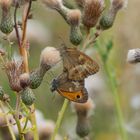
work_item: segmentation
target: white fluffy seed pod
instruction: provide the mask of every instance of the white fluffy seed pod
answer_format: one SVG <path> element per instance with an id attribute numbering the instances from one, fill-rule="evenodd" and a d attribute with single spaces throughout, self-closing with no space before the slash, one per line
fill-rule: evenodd
<path id="1" fill-rule="evenodd" d="M 80 22 L 81 17 L 81 13 L 80 10 L 76 9 L 72 9 L 74 10 L 70 10 L 67 15 L 67 20 L 70 25 L 73 25 L 78 26 Z"/>
<path id="2" fill-rule="evenodd" d="M 127 61 L 130 63 L 136 63 L 140 62 L 140 49 L 132 49 L 128 51 L 127 57 Z"/>
<path id="3" fill-rule="evenodd" d="M 82 104 L 80 103 L 74 103 L 76 102 L 72 103 L 72 109 L 76 111 L 77 112 L 85 112 L 87 117 L 88 117 L 93 114 L 93 113 L 95 106 L 95 105 L 92 99 L 90 97 L 87 102 Z"/>
<path id="4" fill-rule="evenodd" d="M 112 7 L 118 11 L 119 10 L 127 7 L 128 1 L 129 0 L 110 0 L 111 2 Z"/>
<path id="5" fill-rule="evenodd" d="M 61 59 L 60 54 L 60 53 L 56 48 L 48 46 L 47 48 L 46 46 L 46 48 L 42 50 L 40 57 L 40 64 L 43 66 L 51 66 L 51 67 L 58 63 Z"/>

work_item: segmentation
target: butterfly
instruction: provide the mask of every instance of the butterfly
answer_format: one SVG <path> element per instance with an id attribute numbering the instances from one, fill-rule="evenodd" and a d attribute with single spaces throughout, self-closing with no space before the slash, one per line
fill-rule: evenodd
<path id="1" fill-rule="evenodd" d="M 88 99 L 88 93 L 85 87 L 84 86 L 84 79 L 80 81 L 75 81 L 68 79 L 68 73 L 66 72 L 62 72 L 64 73 L 60 74 L 57 78 L 53 79 L 53 80 L 51 84 L 52 85 L 51 89 L 52 93 L 53 91 L 57 91 L 60 95 L 66 98 L 71 101 L 73 101 L 79 103 L 85 103 Z"/>
<path id="2" fill-rule="evenodd" d="M 65 46 L 64 46 L 60 49 L 59 49 L 61 57 L 62 57 L 63 63 L 63 70 L 64 72 L 68 72 L 68 79 L 78 81 L 82 80 L 90 75 L 92 75 L 98 72 L 99 70 L 99 65 L 93 60 L 88 56 L 82 52 L 78 50 L 75 48 L 69 48 Z"/>

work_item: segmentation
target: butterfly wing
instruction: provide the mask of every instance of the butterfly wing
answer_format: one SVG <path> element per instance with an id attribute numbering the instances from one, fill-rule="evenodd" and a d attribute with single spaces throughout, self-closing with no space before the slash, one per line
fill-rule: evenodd
<path id="1" fill-rule="evenodd" d="M 71 91 L 67 91 L 60 89 L 57 90 L 59 94 L 71 101 L 73 101 L 79 103 L 83 103 L 87 102 L 88 98 L 88 94 L 86 89 L 84 88 L 80 91 L 71 92 L 73 91 L 69 92 Z"/>
<path id="2" fill-rule="evenodd" d="M 99 70 L 99 65 L 93 60 L 88 56 L 85 54 L 81 52 L 75 48 L 65 48 L 65 49 L 62 55 L 63 61 L 64 71 L 68 71 L 68 78 L 72 80 L 82 80 L 90 75 L 92 75 L 98 72 Z"/>
<path id="3" fill-rule="evenodd" d="M 84 87 L 84 80 L 82 81 L 73 81 L 68 79 L 67 77 L 67 73 L 62 73 L 61 75 L 56 78 L 58 79 L 54 79 L 52 83 L 52 88 L 50 89 L 54 89 L 52 91 L 56 90 L 59 94 L 68 99 L 75 102 L 82 103 L 86 102 L 88 99 L 88 95 L 87 91 Z"/>

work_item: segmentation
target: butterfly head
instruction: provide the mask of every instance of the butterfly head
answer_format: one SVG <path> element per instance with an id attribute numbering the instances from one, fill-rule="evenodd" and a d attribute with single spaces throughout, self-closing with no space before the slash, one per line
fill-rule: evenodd
<path id="1" fill-rule="evenodd" d="M 53 93 L 56 89 L 57 90 L 59 83 L 60 82 L 56 79 L 53 79 L 52 83 L 51 81 L 51 87 L 50 89 Z"/>

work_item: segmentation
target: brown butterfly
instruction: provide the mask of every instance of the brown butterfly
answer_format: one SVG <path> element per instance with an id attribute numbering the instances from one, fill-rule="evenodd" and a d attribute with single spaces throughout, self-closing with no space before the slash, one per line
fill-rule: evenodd
<path id="1" fill-rule="evenodd" d="M 82 80 L 90 75 L 92 75 L 98 72 L 99 70 L 99 65 L 93 60 L 88 56 L 75 48 L 68 48 L 65 46 L 60 49 L 60 53 L 63 60 L 63 65 L 64 69 L 63 70 L 64 72 L 68 72 L 68 79 L 75 80 L 75 81 L 79 80 L 78 81 Z"/>
<path id="2" fill-rule="evenodd" d="M 85 103 L 88 99 L 88 94 L 86 88 L 84 86 L 84 80 L 79 81 L 75 81 L 68 79 L 68 74 L 67 72 L 63 72 L 63 73 L 59 75 L 55 80 L 54 78 L 51 84 L 52 85 L 51 90 L 52 92 L 56 90 L 59 94 L 68 99 L 71 101 L 77 102 L 80 103 Z"/>

